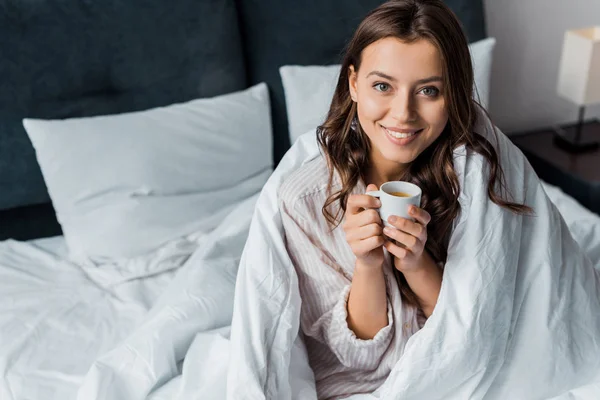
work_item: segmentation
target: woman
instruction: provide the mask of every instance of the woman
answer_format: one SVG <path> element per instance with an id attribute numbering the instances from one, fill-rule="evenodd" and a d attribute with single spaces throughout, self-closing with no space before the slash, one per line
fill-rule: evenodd
<path id="1" fill-rule="evenodd" d="M 357 393 L 371 392 L 382 384 L 401 355 L 407 341 L 434 311 L 442 281 L 442 268 L 446 259 L 452 224 L 460 213 L 458 179 L 453 167 L 453 150 L 462 144 L 484 156 L 489 165 L 488 195 L 493 202 L 516 213 L 526 213 L 530 208 L 506 200 L 497 192 L 504 187 L 502 169 L 493 146 L 474 130 L 479 105 L 473 99 L 473 72 L 467 41 L 458 21 L 450 9 L 439 0 L 398 0 L 385 3 L 370 13 L 359 26 L 347 48 L 336 89 L 326 121 L 317 130 L 323 156 L 306 164 L 286 179 L 279 190 L 280 205 L 288 252 L 297 271 L 302 301 L 301 326 L 315 378 L 319 398 L 338 399 Z M 397 229 L 384 228 L 377 211 L 380 201 L 364 193 L 392 180 L 411 181 L 423 189 L 422 204 L 410 211 L 416 222 L 394 217 L 387 221 Z"/>

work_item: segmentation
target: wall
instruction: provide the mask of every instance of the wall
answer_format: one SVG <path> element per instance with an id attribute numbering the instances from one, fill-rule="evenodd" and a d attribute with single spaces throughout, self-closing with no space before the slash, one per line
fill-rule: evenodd
<path id="1" fill-rule="evenodd" d="M 507 133 L 549 126 L 553 124 L 576 121 L 578 113 L 578 106 L 558 96 L 556 90 L 558 70 L 564 32 L 569 29 L 600 25 L 600 0 L 484 0 L 489 35 L 497 38 L 492 73 L 490 111 L 495 123 Z M 600 118 L 600 105 L 594 105 L 586 108 L 586 119 L 594 116 Z"/>

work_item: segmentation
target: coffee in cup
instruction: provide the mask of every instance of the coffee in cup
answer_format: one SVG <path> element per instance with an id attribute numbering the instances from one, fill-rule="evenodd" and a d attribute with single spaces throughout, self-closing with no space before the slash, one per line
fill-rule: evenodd
<path id="1" fill-rule="evenodd" d="M 403 192 L 391 192 L 390 194 L 397 197 L 411 197 L 411 195 L 407 193 Z"/>
<path id="2" fill-rule="evenodd" d="M 375 197 L 379 198 L 381 202 L 381 207 L 377 210 L 380 216 L 385 225 L 391 226 L 387 221 L 389 217 L 393 215 L 414 221 L 408 211 L 410 206 L 415 206 L 420 207 L 422 190 L 416 185 L 405 181 L 389 181 L 380 186 L 380 190 L 367 192 L 366 194 Z"/>

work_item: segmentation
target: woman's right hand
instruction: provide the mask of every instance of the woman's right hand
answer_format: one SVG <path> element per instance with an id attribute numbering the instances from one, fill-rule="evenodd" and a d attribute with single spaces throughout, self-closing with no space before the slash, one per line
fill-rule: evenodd
<path id="1" fill-rule="evenodd" d="M 385 241 L 383 234 L 382 220 L 376 210 L 381 206 L 380 200 L 374 197 L 365 194 L 361 195 L 354 194 L 349 196 L 347 203 L 343 228 L 346 235 L 346 239 L 357 259 L 357 264 L 367 267 L 377 268 L 383 266 L 384 258 L 383 245 Z M 371 184 L 365 189 L 368 191 L 377 190 L 376 185 Z"/>

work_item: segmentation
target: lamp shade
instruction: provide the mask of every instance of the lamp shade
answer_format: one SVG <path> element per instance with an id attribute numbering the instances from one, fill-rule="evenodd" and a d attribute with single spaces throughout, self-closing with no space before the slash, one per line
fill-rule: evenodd
<path id="1" fill-rule="evenodd" d="M 565 32 L 560 64 L 557 91 L 563 97 L 581 106 L 584 106 L 600 102 L 600 26 L 590 28 L 573 30 Z"/>

